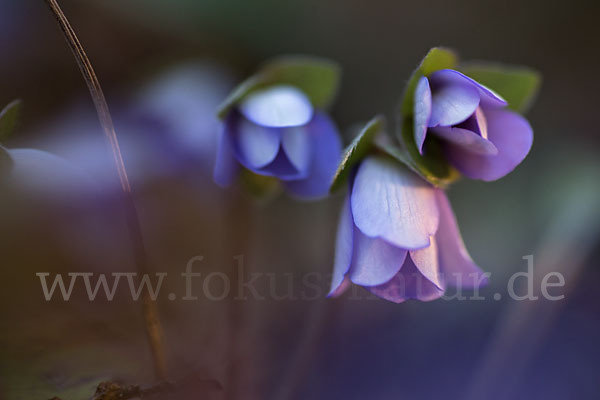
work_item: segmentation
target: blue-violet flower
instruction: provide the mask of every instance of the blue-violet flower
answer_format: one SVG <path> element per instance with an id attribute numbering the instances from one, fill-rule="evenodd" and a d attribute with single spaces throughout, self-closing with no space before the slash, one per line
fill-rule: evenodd
<path id="1" fill-rule="evenodd" d="M 429 77 L 421 76 L 414 94 L 414 133 L 415 141 L 421 154 L 426 150 L 426 139 L 431 136 L 438 138 L 442 143 L 447 160 L 464 175 L 470 178 L 488 181 L 499 179 L 513 170 L 527 155 L 532 145 L 533 131 L 527 120 L 518 114 L 506 109 L 507 104 L 505 100 L 488 88 L 459 72 L 451 69 L 443 69 L 432 73 Z"/>
<path id="2" fill-rule="evenodd" d="M 333 278 L 330 295 L 335 296 L 340 294 L 352 283 L 363 286 L 374 294 L 389 301 L 400 303 L 408 299 L 427 301 L 438 298 L 443 295 L 448 285 L 465 288 L 477 287 L 486 283 L 487 277 L 472 260 L 465 247 L 449 202 L 444 191 L 435 188 L 394 160 L 380 156 L 369 156 L 363 160 L 357 169 L 339 221 L 337 237 Z"/>
<path id="3" fill-rule="evenodd" d="M 230 111 L 225 120 L 224 129 L 220 140 L 214 175 L 215 181 L 222 186 L 228 186 L 235 180 L 241 168 L 245 168 L 256 174 L 275 177 L 282 182 L 287 191 L 293 195 L 304 198 L 314 198 L 326 195 L 339 161 L 342 145 L 336 125 L 325 113 L 315 108 L 308 97 L 299 89 L 290 85 L 276 85 L 252 92 Z"/>

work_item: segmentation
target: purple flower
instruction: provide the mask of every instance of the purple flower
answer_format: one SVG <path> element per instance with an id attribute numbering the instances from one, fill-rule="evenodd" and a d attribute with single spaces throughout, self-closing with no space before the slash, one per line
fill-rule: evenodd
<path id="1" fill-rule="evenodd" d="M 418 148 L 422 155 L 427 137 L 434 136 L 441 140 L 448 161 L 464 175 L 470 178 L 488 181 L 499 179 L 513 170 L 527 155 L 532 145 L 533 135 L 531 126 L 522 116 L 506 109 L 507 102 L 491 90 L 456 70 L 443 69 L 421 78 L 415 91 L 414 116 L 414 136 Z"/>
<path id="2" fill-rule="evenodd" d="M 288 192 L 298 197 L 311 198 L 327 195 L 333 175 L 337 168 L 341 152 L 341 142 L 335 123 L 324 113 L 315 109 L 306 95 L 294 86 L 280 85 L 253 92 L 226 116 L 223 133 L 220 140 L 214 175 L 215 181 L 222 186 L 229 186 L 238 175 L 240 167 L 246 168 L 256 174 L 276 177 L 282 182 Z"/>
<path id="3" fill-rule="evenodd" d="M 196 166 L 212 175 L 215 159 L 220 122 L 214 111 L 231 88 L 232 80 L 228 71 L 220 66 L 204 60 L 190 62 L 178 64 L 166 70 L 143 87 L 136 96 L 134 105 L 127 112 L 139 119 L 138 124 L 144 129 L 152 128 L 158 139 L 163 139 L 162 148 L 163 153 L 169 152 L 177 163 L 185 170 Z"/>
<path id="4" fill-rule="evenodd" d="M 438 298 L 444 293 L 447 286 L 471 287 L 486 284 L 486 277 L 471 259 L 463 243 L 449 202 L 443 190 L 436 189 L 402 166 L 391 159 L 371 156 L 363 160 L 356 173 L 351 190 L 344 204 L 338 227 L 334 271 L 330 295 L 336 296 L 342 293 L 351 282 L 365 287 L 374 294 L 387 300 L 399 303 L 409 299 L 428 301 Z"/>

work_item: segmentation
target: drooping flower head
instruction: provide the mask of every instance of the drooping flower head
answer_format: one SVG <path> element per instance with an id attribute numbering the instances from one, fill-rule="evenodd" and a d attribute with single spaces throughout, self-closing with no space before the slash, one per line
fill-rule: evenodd
<path id="1" fill-rule="evenodd" d="M 337 128 L 324 110 L 334 95 L 337 84 L 337 68 L 328 61 L 302 58 L 288 58 L 268 64 L 254 77 L 239 86 L 221 108 L 220 114 L 224 119 L 224 129 L 220 140 L 214 175 L 215 182 L 226 187 L 237 179 L 242 168 L 254 174 L 275 178 L 293 195 L 304 198 L 320 197 L 327 193 L 341 154 L 341 142 Z"/>
<path id="2" fill-rule="evenodd" d="M 526 68 L 469 64 L 460 68 L 454 53 L 445 49 L 435 48 L 430 51 L 412 77 L 404 98 L 402 113 L 401 139 L 413 164 L 421 173 L 446 182 L 452 181 L 458 174 L 452 174 L 453 168 L 468 178 L 489 181 L 498 179 L 510 173 L 528 154 L 533 142 L 533 131 L 528 121 L 515 111 L 521 111 L 529 104 L 539 85 L 539 75 Z"/>
<path id="3" fill-rule="evenodd" d="M 470 178 L 488 181 L 499 179 L 513 170 L 527 155 L 531 147 L 533 139 L 533 131 L 527 120 L 515 112 L 506 110 L 507 102 L 501 97 L 490 89 L 454 69 L 444 69 L 435 72 L 428 77 L 420 77 L 415 93 L 415 108 L 414 133 L 419 152 L 423 154 L 425 143 L 429 134 L 441 140 L 444 152 L 448 161 L 464 175 Z"/>
<path id="4" fill-rule="evenodd" d="M 448 200 L 444 192 L 432 186 L 398 162 L 387 156 L 368 156 L 358 165 L 340 216 L 337 237 L 333 279 L 330 294 L 336 296 L 340 294 L 352 283 L 363 286 L 374 294 L 387 300 L 399 303 L 409 299 L 427 301 L 436 299 L 443 295 L 448 286 L 473 287 L 487 283 L 487 278 L 471 259 L 464 245 Z"/>
<path id="5" fill-rule="evenodd" d="M 466 68 L 481 81 L 496 83 L 493 87 L 504 94 L 504 98 L 471 77 L 456 70 L 457 60 L 453 52 L 435 47 L 428 54 L 410 79 L 398 117 L 398 136 L 384 135 L 384 119 L 378 116 L 368 123 L 346 150 L 331 186 L 331 190 L 336 190 L 348 180 L 350 189 L 339 220 L 334 270 L 330 296 L 338 296 L 352 283 L 363 286 L 379 297 L 395 302 L 402 302 L 408 299 L 431 300 L 441 297 L 448 286 L 477 287 L 487 282 L 487 278 L 472 260 L 465 247 L 444 189 L 462 173 L 467 177 L 493 181 L 512 171 L 526 156 L 532 144 L 532 129 L 524 118 L 507 108 L 522 109 L 530 101 L 539 83 L 539 76 L 530 70 L 483 66 Z"/>

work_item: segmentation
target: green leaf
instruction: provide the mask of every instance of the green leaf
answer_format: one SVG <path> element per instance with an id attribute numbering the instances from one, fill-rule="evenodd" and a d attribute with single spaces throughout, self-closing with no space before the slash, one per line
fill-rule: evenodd
<path id="1" fill-rule="evenodd" d="M 458 62 L 458 56 L 452 50 L 441 47 L 433 47 L 428 53 L 422 61 L 419 69 L 424 76 L 430 76 L 434 72 L 442 69 L 455 68 Z"/>
<path id="2" fill-rule="evenodd" d="M 470 63 L 461 68 L 461 72 L 482 84 L 494 90 L 506 100 L 510 109 L 520 112 L 526 111 L 531 104 L 537 93 L 540 87 L 541 81 L 541 76 L 537 71 L 525 67 L 513 66 L 507 66 L 489 63 Z"/>
<path id="3" fill-rule="evenodd" d="M 413 122 L 412 118 L 405 118 L 401 128 L 401 142 L 403 145 L 403 149 L 395 149 L 389 147 L 383 148 L 384 151 L 406 165 L 434 186 L 445 188 L 460 177 L 460 173 L 447 162 L 441 148 L 441 143 L 433 136 L 426 141 L 423 156 L 419 152 L 413 134 Z"/>
<path id="4" fill-rule="evenodd" d="M 363 159 L 372 148 L 375 136 L 382 131 L 385 124 L 385 119 L 381 116 L 377 116 L 368 122 L 345 150 L 340 164 L 332 181 L 330 188 L 331 193 L 337 191 L 346 181 L 353 167 Z"/>
<path id="5" fill-rule="evenodd" d="M 6 139 L 13 131 L 17 125 L 21 107 L 23 103 L 19 100 L 14 100 L 5 107 L 0 113 L 0 140 Z"/>
<path id="6" fill-rule="evenodd" d="M 232 91 L 218 108 L 217 115 L 220 119 L 224 119 L 232 108 L 237 104 L 243 100 L 247 95 L 258 89 L 266 87 L 266 85 L 260 75 L 256 75 L 249 78 L 241 83 L 236 87 Z"/>
<path id="7" fill-rule="evenodd" d="M 325 108 L 329 106 L 337 93 L 340 81 L 341 73 L 340 67 L 334 62 L 324 59 L 314 57 L 302 56 L 287 56 L 279 59 L 269 64 L 265 68 L 265 74 L 270 78 L 270 84 L 287 84 L 298 87 L 301 90 L 310 98 L 313 105 L 318 108 Z"/>
<path id="8" fill-rule="evenodd" d="M 414 105 L 414 93 L 419 80 L 423 76 L 429 76 L 434 72 L 443 69 L 451 69 L 455 68 L 458 62 L 458 56 L 451 50 L 440 47 L 433 47 L 427 54 L 413 73 L 408 83 L 404 93 L 401 108 L 402 116 L 412 116 Z"/>
<path id="9" fill-rule="evenodd" d="M 238 85 L 226 99 L 219 108 L 217 115 L 223 120 L 230 110 L 252 92 L 274 85 L 289 85 L 294 86 L 303 91 L 310 99 L 315 108 L 328 108 L 337 93 L 340 81 L 341 69 L 336 63 L 326 59 L 309 56 L 285 56 L 273 60 L 267 63 L 254 75 Z"/>

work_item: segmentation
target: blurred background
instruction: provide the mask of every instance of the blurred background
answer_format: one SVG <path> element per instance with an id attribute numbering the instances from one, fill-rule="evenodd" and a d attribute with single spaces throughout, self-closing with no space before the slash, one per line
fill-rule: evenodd
<path id="1" fill-rule="evenodd" d="M 205 257 L 194 267 L 203 273 L 233 270 L 242 254 L 244 271 L 268 273 L 257 285 L 268 299 L 243 301 L 239 320 L 231 324 L 231 301 L 159 299 L 170 377 L 182 390 L 181 398 L 221 398 L 211 381 L 227 385 L 234 346 L 238 399 L 418 399 L 595 398 L 600 391 L 600 302 L 595 295 L 600 274 L 595 258 L 600 255 L 600 137 L 597 124 L 600 88 L 597 19 L 600 8 L 596 2 L 492 1 L 272 0 L 62 0 L 62 4 L 95 67 L 112 110 L 132 180 L 152 269 L 178 277 L 193 256 Z M 343 68 L 342 88 L 331 112 L 349 143 L 348 127 L 393 110 L 412 70 L 431 46 L 452 46 L 464 60 L 485 60 L 530 66 L 543 74 L 542 90 L 528 115 L 536 136 L 530 156 L 510 175 L 495 183 L 459 182 L 449 192 L 465 242 L 475 261 L 493 277 L 481 294 L 486 300 L 394 304 L 368 298 L 361 289 L 332 301 L 315 295 L 328 289 L 341 194 L 320 202 L 300 203 L 283 196 L 266 204 L 257 202 L 233 189 L 221 190 L 211 180 L 216 140 L 220 128 L 213 112 L 231 88 L 269 57 L 293 52 L 334 58 Z M 8 148 L 34 148 L 48 151 L 70 161 L 82 174 L 54 183 L 52 174 L 45 178 L 52 196 L 25 195 L 3 188 L 0 227 L 0 251 L 3 284 L 0 293 L 0 399 L 90 399 L 99 382 L 108 380 L 151 387 L 155 381 L 139 302 L 132 302 L 123 284 L 113 301 L 89 301 L 81 287 L 75 289 L 71 301 L 45 300 L 36 273 L 134 271 L 114 171 L 85 84 L 53 18 L 42 1 L 0 0 L 0 107 L 19 97 L 24 105 L 17 131 L 1 143 Z M 534 255 L 534 285 L 537 294 L 544 274 L 560 271 L 566 282 L 563 301 L 513 301 L 505 293 L 510 275 L 527 269 L 526 255 Z M 182 279 L 165 279 L 163 293 L 182 293 Z M 301 291 L 302 278 L 316 272 L 313 290 L 303 297 Z"/>

